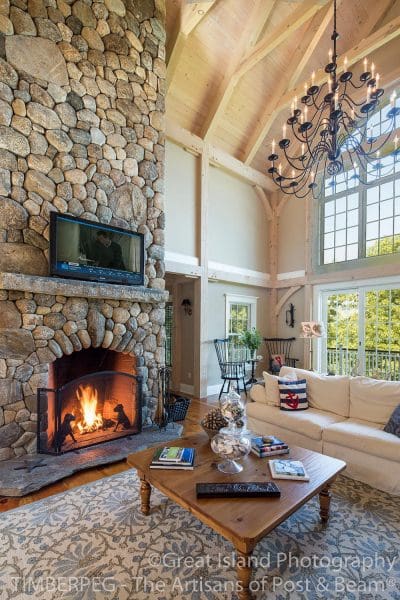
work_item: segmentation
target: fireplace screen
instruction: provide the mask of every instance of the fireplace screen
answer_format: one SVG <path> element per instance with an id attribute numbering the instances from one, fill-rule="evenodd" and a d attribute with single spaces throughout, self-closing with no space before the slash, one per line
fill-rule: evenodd
<path id="1" fill-rule="evenodd" d="M 39 417 L 38 436 L 38 452 L 43 453 L 59 454 L 118 438 L 139 433 L 141 429 L 142 383 L 141 377 L 114 371 L 102 371 L 75 379 L 56 389 L 38 389 L 38 413 Z"/>

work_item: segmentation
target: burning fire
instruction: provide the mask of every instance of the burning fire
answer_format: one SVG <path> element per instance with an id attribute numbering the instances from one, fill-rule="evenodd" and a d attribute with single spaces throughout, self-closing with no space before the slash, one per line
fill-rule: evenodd
<path id="1" fill-rule="evenodd" d="M 98 396 L 97 390 L 89 385 L 88 386 L 80 385 L 76 393 L 78 399 L 81 405 L 82 419 L 76 423 L 76 427 L 78 428 L 80 433 L 86 433 L 93 432 L 99 429 L 103 426 L 103 419 L 101 414 L 97 412 Z"/>

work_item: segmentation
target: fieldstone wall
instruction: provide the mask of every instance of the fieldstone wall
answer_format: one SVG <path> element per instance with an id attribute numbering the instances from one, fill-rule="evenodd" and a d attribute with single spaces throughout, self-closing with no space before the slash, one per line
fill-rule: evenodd
<path id="1" fill-rule="evenodd" d="M 157 289 L 164 289 L 164 269 L 163 256 L 164 234 L 163 192 L 164 188 L 164 131 L 165 35 L 161 2 L 153 0 L 10 0 L 0 0 L 0 271 L 45 275 L 48 271 L 49 215 L 52 210 L 144 232 L 147 252 L 145 284 Z"/>
<path id="2" fill-rule="evenodd" d="M 37 387 L 47 386 L 49 364 L 59 357 L 91 346 L 107 348 L 136 355 L 138 371 L 142 376 L 150 415 L 158 395 L 157 370 L 164 360 L 164 193 L 165 0 L 0 0 L 0 272 L 33 275 L 40 285 L 20 287 L 0 286 L 0 460 L 35 451 Z M 145 289 L 121 291 L 121 286 L 109 286 L 115 293 L 94 297 L 91 292 L 85 297 L 82 283 L 62 280 L 63 295 L 47 292 L 45 279 L 48 273 L 49 217 L 52 210 L 141 232 L 145 237 Z"/>

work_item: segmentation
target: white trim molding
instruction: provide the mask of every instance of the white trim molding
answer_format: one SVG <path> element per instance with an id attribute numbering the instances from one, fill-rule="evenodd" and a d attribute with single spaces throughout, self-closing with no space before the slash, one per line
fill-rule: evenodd
<path id="1" fill-rule="evenodd" d="M 207 396 L 219 395 L 220 389 L 221 391 L 222 382 L 221 380 L 221 383 L 207 386 Z"/>
<path id="2" fill-rule="evenodd" d="M 184 394 L 187 394 L 193 396 L 194 394 L 194 386 L 192 385 L 181 383 L 180 383 L 179 387 L 179 391 Z"/>
<path id="3" fill-rule="evenodd" d="M 165 267 L 167 272 L 195 276 L 201 276 L 203 269 L 199 265 L 199 258 L 194 256 L 174 252 L 166 250 L 165 255 Z"/>
<path id="4" fill-rule="evenodd" d="M 300 278 L 305 276 L 305 270 L 300 270 L 296 271 L 278 273 L 277 276 L 277 280 L 280 281 L 284 280 Z"/>
<path id="5" fill-rule="evenodd" d="M 209 261 L 208 264 L 209 276 L 209 280 L 218 280 L 230 282 L 257 286 L 258 287 L 267 287 L 270 280 L 270 274 L 268 273 L 252 270 L 223 263 L 213 261 Z"/>

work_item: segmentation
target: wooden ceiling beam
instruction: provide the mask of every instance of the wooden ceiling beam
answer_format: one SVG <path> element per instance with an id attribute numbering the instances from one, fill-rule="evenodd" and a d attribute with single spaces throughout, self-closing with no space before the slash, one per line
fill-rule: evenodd
<path id="1" fill-rule="evenodd" d="M 278 100 L 274 95 L 274 102 L 275 108 L 271 110 L 273 105 L 272 100 L 260 121 L 260 125 L 256 130 L 243 154 L 243 160 L 246 164 L 250 164 L 258 151 L 274 121 L 278 114 L 285 108 L 289 106 L 295 96 L 299 98 L 303 95 L 303 87 L 297 86 L 283 93 Z M 347 61 L 347 68 L 349 68 L 370 54 L 394 39 L 400 36 L 400 17 L 397 17 L 391 21 L 380 29 L 363 40 L 346 53 Z M 323 67 L 315 73 L 315 85 L 321 85 L 326 81 L 327 75 Z M 344 55 L 338 61 L 338 74 L 342 73 L 344 69 Z"/>
<path id="2" fill-rule="evenodd" d="M 189 35 L 194 32 L 196 28 L 215 4 L 219 0 L 206 0 L 206 1 L 187 4 L 182 3 L 179 12 L 179 16 L 176 23 L 175 29 L 172 36 L 172 41 L 169 45 L 166 82 L 166 89 L 168 91 L 176 71 L 182 53 Z"/>
<path id="3" fill-rule="evenodd" d="M 298 69 L 299 63 L 298 56 L 305 56 L 308 52 L 310 45 L 314 40 L 315 36 L 315 23 L 310 23 L 311 35 L 310 42 L 306 34 L 303 40 L 297 47 L 292 60 L 285 70 L 286 78 L 282 78 L 277 84 L 274 92 L 259 122 L 259 126 L 256 128 L 245 147 L 242 158 L 245 164 L 250 164 L 257 152 L 259 147 L 267 135 L 276 118 L 276 113 L 280 103 L 281 98 L 288 89 L 287 81 L 293 79 L 296 73 L 302 73 Z M 326 22 L 324 17 L 323 22 Z"/>
<path id="4" fill-rule="evenodd" d="M 309 43 L 299 62 L 297 58 L 297 66 L 288 83 L 287 88 L 288 89 L 294 88 L 311 57 L 333 18 L 334 8 L 333 1 L 332 1 L 321 21 L 319 26 Z"/>
<path id="5" fill-rule="evenodd" d="M 244 54 L 255 45 L 273 9 L 276 4 L 277 0 L 256 0 L 253 8 L 243 30 L 223 79 L 214 98 L 202 129 L 202 137 L 205 139 L 209 138 L 215 129 L 229 102 L 240 77 L 236 72 Z"/>
<path id="6" fill-rule="evenodd" d="M 260 41 L 244 58 L 241 62 L 235 75 L 240 78 L 244 75 L 283 42 L 293 35 L 293 33 L 313 17 L 329 0 L 325 0 L 324 4 L 319 4 L 314 0 L 305 0 L 299 7 L 292 12 L 289 16 L 277 29 L 273 36 L 269 33 L 264 36 Z"/>
<path id="7" fill-rule="evenodd" d="M 243 163 L 226 152 L 212 145 L 207 144 L 210 163 L 236 175 L 242 179 L 254 185 L 257 185 L 268 191 L 275 191 L 275 185 L 271 179 L 263 173 Z M 167 118 L 166 127 L 166 137 L 180 146 L 198 155 L 202 155 L 206 144 L 204 140 L 173 122 Z"/>

